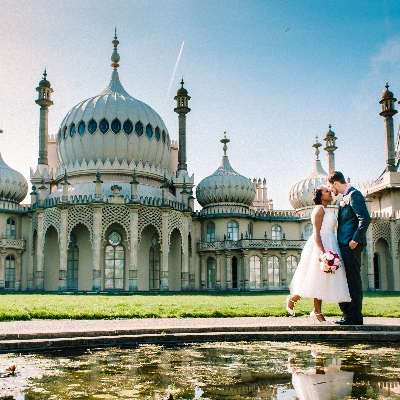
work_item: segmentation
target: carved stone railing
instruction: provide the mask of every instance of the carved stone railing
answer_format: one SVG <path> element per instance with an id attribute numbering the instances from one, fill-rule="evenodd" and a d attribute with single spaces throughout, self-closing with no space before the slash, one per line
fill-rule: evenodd
<path id="1" fill-rule="evenodd" d="M 234 241 L 228 240 L 224 241 L 206 242 L 198 242 L 197 247 L 198 251 L 212 251 L 221 250 L 244 249 L 289 249 L 302 250 L 305 244 L 306 240 L 287 240 L 285 239 L 281 240 L 259 239 L 241 239 L 243 240 Z"/>
<path id="2" fill-rule="evenodd" d="M 21 250 L 25 250 L 25 240 L 21 239 L 7 238 L 1 238 L 0 241 L 0 248 L 9 248 Z"/>

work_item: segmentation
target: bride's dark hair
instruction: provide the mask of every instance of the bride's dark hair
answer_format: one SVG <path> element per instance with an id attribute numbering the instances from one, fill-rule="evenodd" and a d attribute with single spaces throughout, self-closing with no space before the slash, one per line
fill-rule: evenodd
<path id="1" fill-rule="evenodd" d="M 326 187 L 323 185 L 321 185 L 319 186 L 313 190 L 313 193 L 312 200 L 314 203 L 314 204 L 318 205 L 322 204 L 322 197 L 323 189 Z"/>

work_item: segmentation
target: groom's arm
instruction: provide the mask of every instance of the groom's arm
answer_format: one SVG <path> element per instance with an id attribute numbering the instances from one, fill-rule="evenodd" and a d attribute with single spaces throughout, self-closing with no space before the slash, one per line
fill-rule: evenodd
<path id="1" fill-rule="evenodd" d="M 352 240 L 357 243 L 361 243 L 368 227 L 371 219 L 367 208 L 365 202 L 364 198 L 361 193 L 361 192 L 356 190 L 351 194 L 349 202 L 353 210 L 357 217 L 359 222 L 358 227 L 353 236 Z"/>

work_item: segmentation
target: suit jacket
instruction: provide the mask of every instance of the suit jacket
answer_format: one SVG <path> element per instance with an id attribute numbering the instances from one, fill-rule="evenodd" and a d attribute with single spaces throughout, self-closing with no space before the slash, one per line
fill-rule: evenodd
<path id="1" fill-rule="evenodd" d="M 348 192 L 343 198 L 342 203 L 344 202 L 344 205 L 339 205 L 338 210 L 338 229 L 337 234 L 339 246 L 345 246 L 352 240 L 366 247 L 366 241 L 365 234 L 371 219 L 363 196 L 360 191 L 351 186 Z"/>

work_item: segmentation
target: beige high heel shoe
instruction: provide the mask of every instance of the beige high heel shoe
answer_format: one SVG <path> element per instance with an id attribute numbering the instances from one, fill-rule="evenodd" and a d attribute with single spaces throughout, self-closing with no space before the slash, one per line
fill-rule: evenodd
<path id="1" fill-rule="evenodd" d="M 295 316 L 295 311 L 294 309 L 296 302 L 292 300 L 291 295 L 287 296 L 285 303 L 286 307 L 286 309 L 291 316 Z M 289 302 L 292 302 L 293 304 L 293 308 L 290 308 L 288 305 Z"/>
<path id="2" fill-rule="evenodd" d="M 326 325 L 330 325 L 332 323 L 329 321 L 325 320 L 321 321 L 318 319 L 318 315 L 324 315 L 321 313 L 315 313 L 313 310 L 310 314 L 310 317 L 314 324 L 317 323 Z"/>

